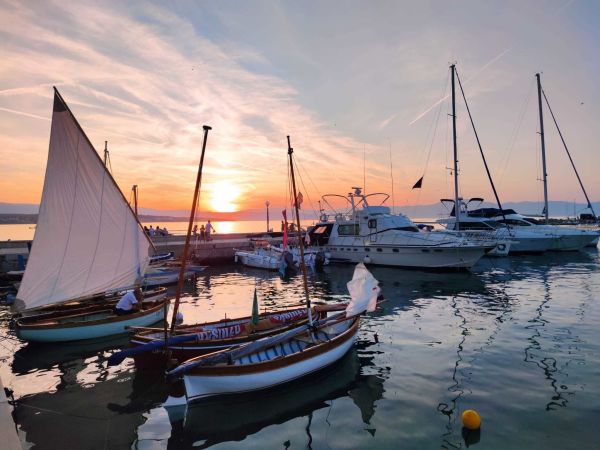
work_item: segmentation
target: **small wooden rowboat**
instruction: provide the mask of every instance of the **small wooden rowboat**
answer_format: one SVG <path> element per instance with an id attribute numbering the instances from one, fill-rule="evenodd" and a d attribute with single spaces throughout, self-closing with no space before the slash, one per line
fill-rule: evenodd
<path id="1" fill-rule="evenodd" d="M 165 356 L 169 354 L 169 365 L 175 365 L 195 357 L 234 346 L 244 344 L 291 329 L 306 323 L 308 318 L 308 313 L 305 307 L 261 314 L 256 325 L 251 323 L 252 317 L 244 317 L 200 324 L 178 326 L 168 340 L 168 352 L 165 352 L 163 329 L 150 329 L 142 331 L 132 336 L 130 342 L 131 348 L 110 356 L 109 364 L 118 364 L 126 357 L 130 356 L 134 358 L 137 367 L 141 369 L 164 369 Z M 346 303 L 327 305 L 316 305 L 313 309 L 313 317 L 319 319 L 325 317 L 326 311 L 340 311 L 346 309 Z M 153 349 L 148 352 L 148 346 L 155 344 Z"/>
<path id="2" fill-rule="evenodd" d="M 16 330 L 18 337 L 26 341 L 39 342 L 56 342 L 92 339 L 127 333 L 129 328 L 133 326 L 148 326 L 164 319 L 166 299 L 148 302 L 144 301 L 144 309 L 128 315 L 117 316 L 109 305 L 105 304 L 90 306 L 79 311 L 49 313 L 37 316 L 29 316 L 16 319 Z"/>
<path id="3" fill-rule="evenodd" d="M 184 372 L 184 381 L 188 403 L 199 401 L 213 396 L 244 393 L 271 388 L 309 375 L 334 363 L 350 350 L 354 343 L 359 327 L 359 317 L 344 318 L 318 328 L 314 332 L 307 327 L 302 333 L 292 329 L 288 334 L 292 335 L 284 340 L 278 339 L 271 345 L 247 352 L 238 357 L 233 356 L 229 362 L 194 366 L 202 357 L 188 361 L 171 373 Z"/>

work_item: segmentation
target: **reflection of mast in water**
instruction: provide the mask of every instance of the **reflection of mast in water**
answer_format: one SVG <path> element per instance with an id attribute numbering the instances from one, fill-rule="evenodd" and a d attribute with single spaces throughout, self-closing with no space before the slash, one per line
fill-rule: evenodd
<path id="1" fill-rule="evenodd" d="M 449 403 L 440 402 L 437 407 L 438 411 L 447 416 L 446 432 L 442 436 L 443 442 L 441 448 L 462 448 L 460 441 L 455 442 L 451 442 L 450 439 L 453 434 L 454 424 L 458 416 L 454 416 L 454 413 L 457 408 L 459 400 L 466 391 L 461 387 L 458 377 L 458 373 L 462 374 L 464 379 L 468 382 L 471 377 L 471 372 L 463 373 L 459 368 L 463 360 L 462 352 L 463 352 L 466 339 L 470 332 L 467 326 L 467 320 L 458 307 L 457 296 L 453 296 L 451 305 L 454 312 L 454 316 L 460 319 L 459 327 L 461 330 L 461 338 L 457 346 L 456 359 L 452 376 L 453 383 L 448 387 L 448 391 L 456 394 Z M 469 361 L 471 365 L 478 359 L 478 355 L 483 354 L 484 349 L 492 344 L 504 323 L 509 319 L 512 312 L 511 303 L 503 288 L 496 294 L 489 292 L 488 300 L 484 303 L 476 305 L 488 312 L 501 310 L 500 314 L 494 318 L 495 327 L 483 344 Z"/>
<path id="2" fill-rule="evenodd" d="M 541 337 L 541 329 L 549 322 L 543 318 L 543 313 L 544 309 L 548 308 L 551 297 L 547 275 L 544 271 L 542 275 L 545 292 L 544 299 L 536 309 L 537 313 L 535 317 L 528 322 L 531 324 L 524 328 L 534 330 L 534 334 L 528 340 L 531 344 L 524 349 L 524 361 L 528 363 L 533 363 L 543 370 L 546 379 L 550 380 L 550 384 L 554 393 L 550 401 L 546 405 L 546 411 L 548 411 L 567 406 L 568 400 L 565 395 L 574 395 L 574 392 L 568 390 L 568 386 L 562 384 L 558 387 L 558 381 L 556 375 L 561 373 L 557 366 L 557 360 L 553 357 L 544 357 L 538 360 L 535 354 L 535 350 L 542 351 L 541 345 L 539 341 Z M 570 359 L 564 367 L 568 366 Z"/>
<path id="3" fill-rule="evenodd" d="M 447 446 L 454 448 L 460 448 L 460 443 L 458 446 L 449 441 L 449 437 L 453 434 L 453 422 L 452 417 L 457 405 L 458 399 L 464 394 L 464 390 L 460 388 L 460 384 L 457 378 L 457 374 L 459 366 L 462 361 L 463 344 L 465 343 L 468 331 L 466 318 L 462 315 L 457 306 L 457 296 L 453 296 L 451 305 L 454 312 L 454 316 L 458 317 L 461 321 L 459 327 L 461 330 L 461 339 L 457 347 L 457 355 L 452 376 L 453 384 L 448 389 L 448 391 L 456 394 L 451 401 L 451 407 L 449 404 L 441 402 L 438 405 L 437 410 L 448 417 L 448 422 L 446 425 L 446 432 L 442 436 L 443 441 L 442 448 L 448 448 Z"/>

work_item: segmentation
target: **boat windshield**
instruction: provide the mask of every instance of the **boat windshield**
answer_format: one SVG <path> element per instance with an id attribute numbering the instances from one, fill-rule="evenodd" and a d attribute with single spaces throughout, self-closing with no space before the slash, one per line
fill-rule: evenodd
<path id="1" fill-rule="evenodd" d="M 530 223 L 528 224 L 538 225 L 542 225 L 542 222 L 536 219 L 530 218 L 524 218 L 523 221 Z"/>
<path id="2" fill-rule="evenodd" d="M 497 222 L 508 224 L 506 225 L 521 226 L 530 226 L 533 224 L 524 220 L 518 219 L 508 219 L 504 220 L 500 220 Z"/>
<path id="3" fill-rule="evenodd" d="M 501 228 L 505 227 L 505 225 L 501 223 L 494 221 L 484 221 L 483 223 L 489 226 L 489 227 L 497 229 L 497 228 Z"/>

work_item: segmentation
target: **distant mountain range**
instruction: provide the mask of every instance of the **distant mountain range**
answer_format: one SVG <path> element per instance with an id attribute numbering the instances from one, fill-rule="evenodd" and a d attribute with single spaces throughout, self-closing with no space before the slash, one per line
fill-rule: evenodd
<path id="1" fill-rule="evenodd" d="M 34 204 L 27 204 L 5 203 L 0 202 L 0 224 L 15 224 L 22 223 L 32 224 L 36 222 L 39 206 Z M 217 221 L 258 220 L 265 220 L 266 216 L 265 208 L 245 210 L 232 213 L 202 212 L 198 214 L 198 221 L 212 220 Z M 436 218 L 448 214 L 448 210 L 440 203 L 426 205 L 403 205 L 394 207 L 395 211 L 404 213 L 413 218 Z M 140 208 L 140 219 L 144 222 L 154 222 L 187 221 L 189 212 L 184 210 L 159 210 Z M 549 214 L 554 217 L 572 217 L 583 212 L 588 212 L 585 204 L 562 201 L 550 201 L 549 206 Z M 508 202 L 503 204 L 504 208 L 513 209 L 520 213 L 527 215 L 542 215 L 542 203 L 535 201 L 524 201 L 522 202 Z M 275 223 L 281 220 L 281 207 L 274 206 L 270 208 L 270 219 Z M 303 219 L 318 219 L 318 213 L 311 210 L 303 210 Z M 596 212 L 600 214 L 600 202 L 594 202 L 593 206 Z M 485 202 L 480 207 L 494 207 L 495 203 Z"/>

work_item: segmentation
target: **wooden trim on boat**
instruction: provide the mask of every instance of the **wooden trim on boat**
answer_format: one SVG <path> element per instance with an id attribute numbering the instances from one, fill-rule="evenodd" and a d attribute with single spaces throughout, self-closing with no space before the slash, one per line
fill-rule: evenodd
<path id="1" fill-rule="evenodd" d="M 71 318 L 75 318 L 109 311 L 112 312 L 112 309 L 106 307 L 106 305 L 98 305 L 98 309 L 92 308 L 85 312 L 67 315 L 61 315 L 58 313 L 52 317 L 47 317 L 41 318 L 33 316 L 29 317 L 24 317 L 17 320 L 16 324 L 16 328 L 22 330 L 34 330 L 64 328 L 71 328 L 92 326 L 107 323 L 113 323 L 130 320 L 133 318 L 141 317 L 152 314 L 164 307 L 164 304 L 170 300 L 159 300 L 153 302 L 152 306 L 136 313 L 119 316 L 114 314 L 107 318 L 89 321 L 78 321 L 62 323 L 62 322 Z M 60 322 L 55 319 L 60 319 Z"/>
<path id="2" fill-rule="evenodd" d="M 179 343 L 167 346 L 170 348 L 184 351 L 188 349 L 193 350 L 204 348 L 211 349 L 217 347 L 227 347 L 239 344 L 243 344 L 284 332 L 305 324 L 309 321 L 306 317 L 301 320 L 276 327 L 266 330 L 258 331 L 231 338 L 217 339 L 212 340 L 206 339 Z M 131 338 L 131 344 L 142 345 L 161 340 L 160 338 L 153 338 L 138 334 Z"/>
<path id="3" fill-rule="evenodd" d="M 214 376 L 227 375 L 232 376 L 261 373 L 288 366 L 301 361 L 315 357 L 333 349 L 341 345 L 353 337 L 358 330 L 360 317 L 355 317 L 352 323 L 348 329 L 339 335 L 327 342 L 321 344 L 308 347 L 303 350 L 290 355 L 273 359 L 269 361 L 239 365 L 230 365 L 200 366 L 190 369 L 185 376 Z"/>
<path id="4" fill-rule="evenodd" d="M 84 312 L 93 308 L 103 307 L 104 309 L 108 305 L 116 305 L 121 296 L 116 292 L 108 296 L 100 294 L 94 296 L 71 300 L 67 302 L 58 304 L 48 305 L 23 311 L 20 315 L 21 318 L 50 318 L 59 315 L 61 316 L 69 312 L 79 311 Z M 153 297 L 166 295 L 167 291 L 167 287 L 157 287 L 153 289 L 144 291 L 143 293 L 145 304 L 149 304 L 148 299 Z M 35 312 L 38 314 L 27 314 L 25 313 Z"/>

